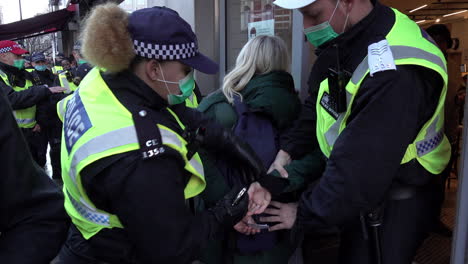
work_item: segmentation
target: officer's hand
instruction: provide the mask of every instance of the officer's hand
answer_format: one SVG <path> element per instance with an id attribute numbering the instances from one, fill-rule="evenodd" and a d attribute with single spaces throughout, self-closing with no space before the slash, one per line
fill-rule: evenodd
<path id="1" fill-rule="evenodd" d="M 245 235 L 252 235 L 261 232 L 261 230 L 250 227 L 248 224 L 255 224 L 255 222 L 251 216 L 246 216 L 238 223 L 233 227 L 236 231 Z"/>
<path id="2" fill-rule="evenodd" d="M 235 204 L 234 203 L 241 189 L 242 188 L 234 188 L 219 201 L 218 200 L 217 204 L 213 207 L 208 210 L 213 213 L 218 222 L 229 228 L 235 226 L 239 221 L 246 216 L 248 208 L 249 200 L 248 194 L 244 194 L 240 200 Z"/>
<path id="3" fill-rule="evenodd" d="M 49 87 L 48 89 L 53 93 L 61 93 L 65 91 L 66 89 L 66 88 L 58 86 L 54 86 L 56 87 Z"/>
<path id="4" fill-rule="evenodd" d="M 41 128 L 39 124 L 36 124 L 32 130 L 32 132 L 39 132 L 37 133 L 41 132 Z"/>
<path id="5" fill-rule="evenodd" d="M 271 165 L 267 173 L 271 173 L 273 170 L 277 170 L 283 178 L 288 178 L 288 174 L 286 170 L 285 171 L 284 166 L 289 165 L 291 161 L 291 159 L 290 155 L 286 152 L 282 150 L 280 150 L 277 155 L 274 161 Z"/>
<path id="6" fill-rule="evenodd" d="M 274 201 L 269 204 L 279 209 L 267 208 L 265 211 L 266 214 L 270 214 L 272 216 L 262 217 L 260 219 L 261 222 L 277 223 L 277 224 L 269 228 L 269 231 L 273 231 L 285 229 L 291 229 L 294 224 L 296 220 L 297 206 L 299 205 L 296 203 L 281 203 Z"/>
<path id="7" fill-rule="evenodd" d="M 271 199 L 271 194 L 257 182 L 253 182 L 250 186 L 248 190 L 249 198 L 250 198 L 249 205 L 249 210 L 248 215 L 250 216 L 255 214 L 259 214 L 263 213 L 270 203 Z"/>
<path id="8" fill-rule="evenodd" d="M 81 82 L 81 78 L 79 77 L 74 77 L 73 79 L 73 83 L 78 86 L 79 86 L 79 85 Z"/>

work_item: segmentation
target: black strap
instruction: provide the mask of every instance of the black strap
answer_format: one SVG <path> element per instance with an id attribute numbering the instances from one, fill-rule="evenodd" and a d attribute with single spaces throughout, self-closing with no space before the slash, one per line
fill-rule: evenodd
<path id="1" fill-rule="evenodd" d="M 155 157 L 165 152 L 165 148 L 164 148 L 161 135 L 159 129 L 157 125 L 157 116 L 153 110 L 144 107 L 140 107 L 132 111 L 133 118 L 138 139 L 140 147 L 140 152 L 142 156 L 142 159 L 147 159 Z"/>
<path id="2" fill-rule="evenodd" d="M 33 78 L 33 81 L 34 85 L 44 85 L 44 84 L 41 79 L 37 72 L 36 71 L 32 71 L 31 74 Z"/>

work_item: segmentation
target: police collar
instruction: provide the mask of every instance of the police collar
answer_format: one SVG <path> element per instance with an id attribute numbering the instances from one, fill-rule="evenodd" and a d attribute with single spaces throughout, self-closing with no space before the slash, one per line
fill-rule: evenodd
<path id="1" fill-rule="evenodd" d="M 0 62 L 0 67 L 6 74 L 18 76 L 24 74 L 25 70 L 21 70 L 13 66 L 6 64 L 2 62 Z"/>
<path id="2" fill-rule="evenodd" d="M 8 77 L 11 84 L 12 81 L 20 86 L 23 86 L 26 79 L 32 79 L 28 72 L 25 69 L 21 70 L 13 66 L 0 62 L 0 68 Z"/>
<path id="3" fill-rule="evenodd" d="M 114 94 L 124 106 L 130 109 L 136 106 L 144 106 L 156 110 L 160 110 L 168 106 L 167 101 L 165 100 L 143 81 L 133 73 L 127 70 L 119 73 L 111 74 L 102 73 L 102 77 Z"/>

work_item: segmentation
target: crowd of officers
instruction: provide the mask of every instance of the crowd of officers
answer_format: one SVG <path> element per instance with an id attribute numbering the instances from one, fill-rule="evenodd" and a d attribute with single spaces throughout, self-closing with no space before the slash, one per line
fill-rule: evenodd
<path id="1" fill-rule="evenodd" d="M 0 41 L 0 47 L 5 51 L 0 58 L 0 87 L 9 100 L 19 127 L 22 131 L 34 160 L 40 167 L 45 168 L 47 159 L 48 147 L 50 145 L 50 157 L 53 179 L 61 184 L 60 148 L 61 142 L 61 131 L 62 125 L 56 114 L 56 103 L 76 90 L 79 84 L 91 67 L 80 55 L 80 43 L 75 43 L 72 60 L 59 52 L 54 62 L 51 57 L 47 58 L 43 53 L 37 52 L 28 56 L 28 52 L 20 47 L 18 43 L 11 41 Z"/>
<path id="2" fill-rule="evenodd" d="M 30 54 L 14 41 L 0 41 L 0 165 L 6 172 L 0 183 L 0 263 L 47 263 L 58 254 L 58 263 L 286 263 L 299 245 L 324 234 L 340 234 L 339 263 L 387 263 L 410 264 L 423 240 L 438 221 L 440 184 L 438 180 L 450 161 L 451 145 L 444 133 L 444 111 L 448 82 L 445 55 L 429 35 L 406 16 L 373 0 L 278 0 L 273 3 L 286 9 L 298 9 L 304 16 L 304 36 L 316 49 L 317 60 L 313 66 L 308 84 L 308 97 L 301 106 L 289 71 L 289 59 L 283 40 L 272 36 L 256 36 L 244 46 L 232 71 L 226 76 L 222 89 L 203 99 L 194 78 L 194 70 L 213 75 L 218 71 L 218 64 L 200 53 L 196 36 L 189 24 L 172 9 L 160 7 L 142 9 L 129 14 L 113 3 L 98 5 L 86 19 L 80 42 L 74 45 L 72 61 L 61 54 L 52 62 L 41 53 Z M 273 153 L 265 153 L 270 146 L 253 147 L 251 142 L 237 134 L 241 102 L 249 111 L 270 121 L 274 136 Z M 53 183 L 45 174 L 47 145 L 50 149 Z"/>

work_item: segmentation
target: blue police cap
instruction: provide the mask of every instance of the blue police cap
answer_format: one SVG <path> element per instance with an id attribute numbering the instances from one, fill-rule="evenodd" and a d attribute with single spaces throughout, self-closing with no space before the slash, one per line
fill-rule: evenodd
<path id="1" fill-rule="evenodd" d="M 179 15 L 176 11 L 165 7 L 153 7 L 138 10 L 132 13 L 129 18 L 128 29 L 131 35 L 136 54 L 142 57 L 164 61 L 177 60 L 199 71 L 209 74 L 215 74 L 218 70 L 218 64 L 199 52 L 197 38 L 190 25 L 184 20 Z"/>
<path id="2" fill-rule="evenodd" d="M 46 58 L 43 53 L 36 53 L 32 55 L 31 60 L 33 62 L 44 61 L 45 63 L 46 59 Z"/>

